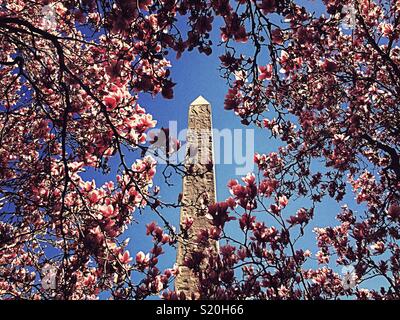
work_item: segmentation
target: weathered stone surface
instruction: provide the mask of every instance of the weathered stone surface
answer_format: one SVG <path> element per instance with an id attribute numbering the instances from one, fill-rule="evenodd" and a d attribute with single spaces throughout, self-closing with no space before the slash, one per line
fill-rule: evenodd
<path id="1" fill-rule="evenodd" d="M 193 295 L 198 296 L 198 281 L 189 269 L 184 264 L 185 258 L 193 252 L 199 250 L 204 250 L 207 248 L 201 248 L 192 241 L 200 230 L 210 226 L 210 221 L 205 216 L 208 205 L 214 203 L 216 199 L 215 174 L 213 154 L 212 125 L 211 106 L 207 100 L 200 96 L 190 106 L 189 111 L 186 166 L 186 168 L 194 174 L 183 177 L 183 188 L 182 205 L 180 217 L 181 224 L 187 217 L 192 217 L 194 221 L 192 227 L 186 237 L 178 242 L 177 263 L 180 271 L 175 281 L 175 287 L 178 292 L 183 291 L 188 299 Z M 218 250 L 218 242 L 211 242 L 209 248 L 216 251 Z"/>

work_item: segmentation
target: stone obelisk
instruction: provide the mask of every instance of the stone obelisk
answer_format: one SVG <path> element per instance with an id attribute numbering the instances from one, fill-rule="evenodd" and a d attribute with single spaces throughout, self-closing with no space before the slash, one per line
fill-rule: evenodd
<path id="1" fill-rule="evenodd" d="M 183 188 L 181 204 L 182 204 L 180 218 L 181 225 L 188 218 L 193 218 L 193 225 L 178 243 L 177 261 L 179 273 L 175 281 L 175 287 L 178 292 L 184 292 L 186 297 L 190 300 L 193 295 L 198 297 L 198 280 L 184 262 L 193 252 L 210 249 L 217 253 L 218 247 L 217 241 L 211 241 L 208 248 L 201 248 L 194 241 L 200 230 L 210 227 L 210 220 L 206 217 L 208 205 L 216 202 L 216 191 L 212 129 L 212 120 L 211 107 L 210 103 L 201 96 L 191 103 L 189 110 L 185 166 L 188 173 L 183 179 Z"/>

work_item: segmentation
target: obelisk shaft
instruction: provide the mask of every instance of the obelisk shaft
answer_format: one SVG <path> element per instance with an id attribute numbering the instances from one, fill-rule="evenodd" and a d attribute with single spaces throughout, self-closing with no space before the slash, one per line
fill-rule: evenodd
<path id="1" fill-rule="evenodd" d="M 215 175 L 213 154 L 212 123 L 211 105 L 201 96 L 190 104 L 188 123 L 187 150 L 187 154 L 185 166 L 188 173 L 183 179 L 183 185 L 182 204 L 180 218 L 181 225 L 188 218 L 193 218 L 193 224 L 186 236 L 178 242 L 177 262 L 179 269 L 179 273 L 175 281 L 175 287 L 178 292 L 184 292 L 186 297 L 190 300 L 192 296 L 198 297 L 199 293 L 199 280 L 185 264 L 185 259 L 188 259 L 192 253 L 201 250 L 210 249 L 215 252 L 219 249 L 216 241 L 210 241 L 208 248 L 200 247 L 195 241 L 198 234 L 202 229 L 206 229 L 211 226 L 210 221 L 206 216 L 208 206 L 216 201 Z"/>

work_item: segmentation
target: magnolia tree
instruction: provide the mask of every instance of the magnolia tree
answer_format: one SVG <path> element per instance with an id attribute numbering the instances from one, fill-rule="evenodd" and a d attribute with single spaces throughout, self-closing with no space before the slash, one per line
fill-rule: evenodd
<path id="1" fill-rule="evenodd" d="M 221 240 L 219 253 L 203 250 L 188 256 L 185 261 L 199 279 L 199 299 L 334 299 L 350 296 L 360 299 L 400 299 L 400 145 L 400 122 L 398 100 L 400 93 L 400 1 L 323 1 L 324 14 L 319 16 L 296 0 L 209 0 L 139 0 L 99 1 L 89 0 L 43 1 L 2 0 L 0 4 L 0 164 L 0 217 L 0 297 L 38 299 L 95 299 L 103 292 L 116 299 L 141 299 L 160 292 L 165 299 L 189 298 L 168 288 L 177 272 L 175 268 L 160 271 L 157 267 L 164 246 L 174 246 L 182 237 L 163 215 L 164 209 L 182 204 L 162 202 L 160 188 L 151 186 L 157 163 L 147 155 L 146 131 L 157 124 L 138 102 L 138 95 L 145 92 L 173 98 L 173 83 L 170 78 L 168 54 L 194 50 L 210 55 L 212 51 L 210 33 L 215 23 L 222 24 L 220 40 L 226 51 L 220 58 L 222 76 L 230 82 L 224 105 L 242 119 L 243 125 L 256 125 L 281 143 L 282 147 L 269 154 L 256 154 L 254 160 L 259 169 L 239 181 L 231 180 L 228 187 L 232 195 L 228 200 L 208 206 L 208 214 L 213 226 L 191 237 L 202 248 L 211 240 Z M 150 252 L 129 254 L 124 233 L 144 206 L 155 212 L 162 223 L 143 226 L 154 243 Z M 343 205 L 337 225 L 310 230 L 309 224 L 318 213 L 317 204 L 331 197 Z M 90 167 L 107 172 L 111 156 L 119 160 L 118 177 L 101 187 L 83 178 L 82 173 Z M 316 239 L 319 250 L 315 255 L 299 243 L 306 237 Z M 291 211 L 287 204 L 300 197 L 307 199 L 310 206 Z M 179 143 L 163 131 L 167 141 L 166 156 L 179 148 Z M 360 205 L 356 209 L 345 206 L 343 196 L 353 194 Z M 234 238 L 224 227 L 236 223 L 243 236 Z M 366 289 L 363 283 L 372 278 L 381 278 L 376 289 Z M 183 166 L 169 164 L 178 175 L 194 174 Z M 132 164 L 125 161 L 126 152 L 136 152 L 137 160 Z M 344 280 L 338 271 L 338 266 L 353 268 Z M 238 42 L 254 49 L 252 55 L 244 55 Z M 187 22 L 187 28 L 181 31 L 175 23 L 179 20 Z M 185 235 L 190 227 L 189 222 L 180 228 Z"/>

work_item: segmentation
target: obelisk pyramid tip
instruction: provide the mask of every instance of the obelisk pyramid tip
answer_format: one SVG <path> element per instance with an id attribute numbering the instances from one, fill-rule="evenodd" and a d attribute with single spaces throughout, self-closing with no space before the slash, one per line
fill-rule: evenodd
<path id="1" fill-rule="evenodd" d="M 210 105 L 210 104 L 205 98 L 200 95 L 200 96 L 195 99 L 190 105 L 194 106 L 195 105 Z"/>

